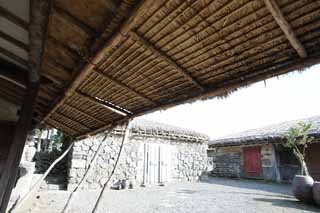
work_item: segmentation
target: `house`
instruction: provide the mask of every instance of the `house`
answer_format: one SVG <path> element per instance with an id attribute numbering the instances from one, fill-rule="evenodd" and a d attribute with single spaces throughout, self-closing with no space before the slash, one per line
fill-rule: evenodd
<path id="1" fill-rule="evenodd" d="M 299 162 L 290 150 L 282 145 L 285 142 L 284 135 L 288 130 L 289 128 L 294 126 L 300 122 L 311 122 L 313 126 L 309 134 L 314 137 L 313 143 L 309 145 L 306 151 L 306 161 L 312 177 L 316 180 L 320 180 L 320 145 L 319 141 L 320 135 L 320 116 L 319 116 L 299 120 L 289 121 L 256 129 L 250 130 L 218 139 L 209 142 L 208 157 L 212 162 L 214 167 L 210 174 L 216 176 L 261 179 L 273 181 L 292 181 L 294 175 L 299 173 L 300 169 Z"/>
<path id="2" fill-rule="evenodd" d="M 128 140 L 124 143 L 120 158 L 110 183 L 120 180 L 129 180 L 137 185 L 144 184 L 161 184 L 172 181 L 185 180 L 189 181 L 198 180 L 201 175 L 206 171 L 207 161 L 208 136 L 194 131 L 146 120 L 138 119 L 133 121 L 131 126 L 129 127 L 130 133 Z M 100 143 L 103 141 L 102 145 L 103 147 L 99 152 L 86 177 L 82 188 L 87 189 L 94 189 L 102 187 L 105 181 L 111 174 L 119 152 L 124 132 L 124 128 L 120 127 L 112 131 L 111 134 L 104 138 L 104 133 L 75 142 L 70 158 L 70 166 L 68 174 L 68 190 L 73 190 L 75 186 L 79 183 L 88 167 L 89 163 L 97 151 Z"/>

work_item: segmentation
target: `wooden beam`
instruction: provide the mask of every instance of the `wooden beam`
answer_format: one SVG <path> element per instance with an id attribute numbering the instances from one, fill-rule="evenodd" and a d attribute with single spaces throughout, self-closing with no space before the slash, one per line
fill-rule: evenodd
<path id="1" fill-rule="evenodd" d="M 5 33 L 1 31 L 0 32 L 0 37 L 5 40 L 9 42 L 10 43 L 11 43 L 17 47 L 18 47 L 26 51 L 27 53 L 29 50 L 29 49 L 28 45 Z"/>
<path id="2" fill-rule="evenodd" d="M 23 89 L 26 89 L 26 85 L 21 83 L 20 82 L 5 75 L 0 73 L 0 78 L 9 82 Z M 0 71 L 1 73 L 1 69 Z"/>
<path id="3" fill-rule="evenodd" d="M 77 121 L 73 118 L 71 118 L 71 117 L 60 112 L 56 111 L 55 114 L 57 114 L 62 117 L 69 121 L 70 122 L 74 123 L 80 126 L 85 129 L 91 130 L 91 128 L 85 125 L 84 124 Z"/>
<path id="4" fill-rule="evenodd" d="M 22 108 L 16 128 L 13 136 L 12 141 L 6 163 L 1 175 L 0 186 L 0 204 L 1 202 L 0 211 L 1 213 L 5 213 L 9 200 L 12 190 L 14 186 L 18 170 L 28 131 L 31 124 L 33 113 L 33 109 L 38 89 L 38 83 L 33 83 L 28 87 L 28 91 L 22 106 Z"/>
<path id="5" fill-rule="evenodd" d="M 6 9 L 4 7 L 0 6 L 0 16 L 1 16 L 7 19 L 7 20 L 24 29 L 27 31 L 29 31 L 29 24 L 24 20 L 15 15 Z"/>
<path id="6" fill-rule="evenodd" d="M 63 132 L 67 133 L 71 135 L 76 135 L 79 131 L 75 129 L 71 128 L 73 127 L 65 126 L 67 125 L 60 123 L 62 122 L 57 121 L 53 118 L 50 118 L 50 122 L 49 120 L 47 123 L 55 128 L 56 128 L 62 131 Z M 70 132 L 72 132 L 75 134 L 70 134 Z M 63 129 L 68 129 L 66 130 Z"/>
<path id="7" fill-rule="evenodd" d="M 33 82 L 39 81 L 39 71 L 41 67 L 43 53 L 44 51 L 45 40 L 47 32 L 47 27 L 49 19 L 49 16 L 52 4 L 51 1 L 53 0 L 30 0 L 30 28 L 29 33 L 30 43 L 29 60 L 30 76 L 30 80 Z"/>
<path id="8" fill-rule="evenodd" d="M 114 104 L 108 102 L 101 99 L 96 98 L 79 91 L 75 92 L 82 98 L 86 99 L 87 100 L 92 103 L 97 104 L 114 112 L 123 116 L 127 116 L 131 114 L 132 113 Z"/>
<path id="9" fill-rule="evenodd" d="M 142 0 L 137 4 L 136 4 L 131 14 L 130 18 L 126 20 L 117 32 L 113 34 L 111 38 L 105 43 L 103 47 L 96 52 L 92 58 L 88 59 L 89 62 L 84 65 L 81 70 L 79 74 L 65 91 L 63 96 L 55 102 L 52 108 L 42 121 L 45 122 L 54 112 L 56 110 L 72 95 L 74 94 L 78 87 L 87 76 L 95 69 L 95 65 L 100 63 L 105 57 L 105 54 L 124 40 L 124 35 L 125 35 L 136 26 L 140 18 L 152 8 L 157 8 L 165 1 L 161 0 L 156 1 L 150 0 Z M 95 44 L 92 45 L 94 48 Z"/>
<path id="10" fill-rule="evenodd" d="M 78 52 L 74 49 L 69 46 L 69 45 L 62 42 L 58 40 L 52 36 L 48 35 L 47 38 L 47 42 L 53 43 L 55 47 L 56 46 L 59 47 L 61 49 L 65 52 L 65 54 L 69 56 L 75 60 L 79 60 L 80 56 L 81 57 L 79 52 Z"/>
<path id="11" fill-rule="evenodd" d="M 155 55 L 159 58 L 166 62 L 171 66 L 175 68 L 179 73 L 183 75 L 185 79 L 186 79 L 191 83 L 201 90 L 202 92 L 205 91 L 205 88 L 196 80 L 183 68 L 179 65 L 172 59 L 167 55 L 163 52 L 155 47 L 154 45 L 145 39 L 137 33 L 133 31 L 131 32 L 129 32 L 129 36 L 134 40 L 140 44 L 140 45 L 149 50 Z"/>
<path id="12" fill-rule="evenodd" d="M 26 67 L 28 67 L 29 64 L 27 60 L 15 54 L 4 48 L 0 46 L 0 53 L 3 53 L 1 54 L 8 56 L 6 57 L 10 58 L 20 64 Z"/>
<path id="13" fill-rule="evenodd" d="M 11 62 L 8 61 L 0 58 L 0 78 L 1 78 L 14 84 L 24 89 L 26 89 L 26 87 L 28 80 L 28 71 L 19 67 Z"/>
<path id="14" fill-rule="evenodd" d="M 122 83 L 119 81 L 104 73 L 103 73 L 97 69 L 94 69 L 93 71 L 98 74 L 102 77 L 116 85 L 134 94 L 142 99 L 146 100 L 148 102 L 154 106 L 158 105 L 157 104 L 156 102 L 142 94 L 135 90 Z"/>
<path id="15" fill-rule="evenodd" d="M 307 53 L 306 50 L 302 44 L 297 37 L 295 33 L 292 28 L 288 22 L 285 18 L 281 11 L 281 10 L 275 1 L 276 0 L 264 0 L 264 2 L 266 6 L 279 26 L 286 36 L 290 43 L 297 52 L 301 58 L 305 58 L 307 57 Z"/>
<path id="16" fill-rule="evenodd" d="M 62 17 L 70 23 L 71 23 L 79 28 L 89 35 L 96 37 L 100 35 L 99 34 L 95 29 L 84 23 L 76 17 L 71 14 L 67 11 L 61 8 L 59 8 L 56 4 L 53 8 L 53 10 L 54 12 Z"/>
<path id="17" fill-rule="evenodd" d="M 85 112 L 80 110 L 75 107 L 74 107 L 67 103 L 65 103 L 64 106 L 71 109 L 71 110 L 75 111 L 80 114 L 82 114 L 82 115 L 87 117 L 101 124 L 106 124 L 105 122 L 99 119 L 94 117 L 94 116 L 87 114 L 89 113 L 85 113 Z"/>
<path id="18" fill-rule="evenodd" d="M 63 87 L 65 86 L 65 82 L 63 80 L 51 75 L 50 73 L 42 72 L 41 71 L 40 75 L 46 78 L 51 81 L 55 84 L 59 86 L 59 87 Z"/>

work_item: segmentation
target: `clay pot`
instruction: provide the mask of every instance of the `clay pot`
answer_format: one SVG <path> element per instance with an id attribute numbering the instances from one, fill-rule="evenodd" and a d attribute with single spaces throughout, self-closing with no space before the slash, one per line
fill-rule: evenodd
<path id="1" fill-rule="evenodd" d="M 320 182 L 315 181 L 313 185 L 313 197 L 316 204 L 320 206 Z"/>
<path id="2" fill-rule="evenodd" d="M 293 180 L 293 184 L 292 182 L 293 188 L 293 195 L 299 200 L 303 202 L 309 203 L 313 203 L 314 202 L 313 197 L 313 187 L 314 181 L 311 176 L 296 175 Z"/>

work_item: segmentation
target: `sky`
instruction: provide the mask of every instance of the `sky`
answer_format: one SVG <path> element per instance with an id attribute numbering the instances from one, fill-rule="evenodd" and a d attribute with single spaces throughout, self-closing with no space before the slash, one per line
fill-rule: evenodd
<path id="1" fill-rule="evenodd" d="M 248 87 L 240 89 L 224 99 L 215 98 L 210 100 L 202 101 L 198 101 L 191 104 L 180 105 L 166 110 L 157 112 L 140 117 L 143 118 L 190 129 L 207 134 L 212 139 L 221 137 L 250 129 L 262 127 L 268 125 L 290 120 L 305 118 L 313 116 L 320 115 L 320 65 L 316 65 L 303 72 L 294 72 L 275 78 L 269 79 L 265 82 L 259 82 Z"/>

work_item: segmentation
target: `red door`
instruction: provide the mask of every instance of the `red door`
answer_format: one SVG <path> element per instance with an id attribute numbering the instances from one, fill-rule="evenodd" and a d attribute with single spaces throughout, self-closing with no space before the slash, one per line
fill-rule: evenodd
<path id="1" fill-rule="evenodd" d="M 262 170 L 261 163 L 261 156 L 260 147 L 256 146 L 258 147 L 246 147 L 243 149 L 244 159 L 244 167 L 245 173 L 247 177 L 261 177 Z"/>

